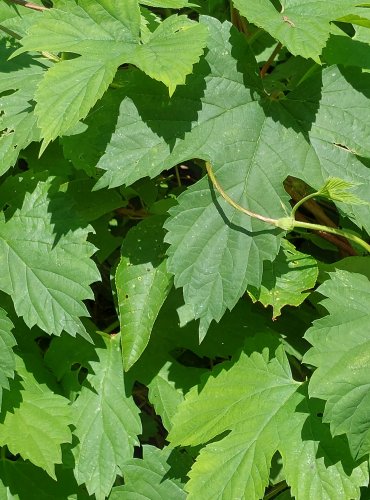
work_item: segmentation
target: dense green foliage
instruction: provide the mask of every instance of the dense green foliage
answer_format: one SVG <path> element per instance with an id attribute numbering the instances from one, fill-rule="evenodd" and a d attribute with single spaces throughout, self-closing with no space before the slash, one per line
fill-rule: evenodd
<path id="1" fill-rule="evenodd" d="M 253 499 L 345 500 L 370 498 L 369 477 L 370 428 L 370 187 L 370 4 L 352 0 L 43 0 L 0 0 L 0 450 L 0 498 L 25 500 L 74 499 L 222 500 Z"/>

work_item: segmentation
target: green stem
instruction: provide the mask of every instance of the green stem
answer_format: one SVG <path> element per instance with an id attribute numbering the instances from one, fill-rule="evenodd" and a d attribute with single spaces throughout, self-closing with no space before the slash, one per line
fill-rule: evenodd
<path id="1" fill-rule="evenodd" d="M 120 322 L 121 321 L 117 320 L 113 322 L 113 323 L 103 330 L 103 332 L 109 334 L 118 327 L 120 326 Z"/>
<path id="2" fill-rule="evenodd" d="M 217 180 L 214 174 L 211 166 L 209 162 L 206 162 L 206 166 L 207 172 L 211 181 L 213 185 L 216 189 L 227 202 L 236 209 L 241 212 L 249 216 L 263 221 L 264 222 L 269 223 L 276 226 L 278 221 L 277 219 L 274 219 L 257 214 L 243 207 L 237 203 L 231 198 L 227 194 L 220 185 Z"/>
<path id="3" fill-rule="evenodd" d="M 322 225 L 305 222 L 293 220 L 294 227 L 298 227 L 302 228 L 315 230 L 333 234 L 340 236 L 353 241 L 359 245 L 363 248 L 370 254 L 370 245 L 363 240 L 358 236 L 351 233 L 347 231 L 343 230 Z"/>
<path id="4" fill-rule="evenodd" d="M 271 499 L 277 495 L 279 493 L 284 490 L 288 488 L 287 483 L 284 481 L 281 482 L 275 485 L 269 493 L 265 495 L 263 500 L 267 500 Z"/>
<path id="5" fill-rule="evenodd" d="M 307 199 L 317 195 L 317 192 L 307 196 L 298 202 L 293 209 L 292 216 L 278 219 L 269 218 L 253 212 L 243 207 L 233 200 L 224 190 L 219 183 L 215 176 L 210 163 L 206 161 L 206 169 L 209 177 L 215 189 L 217 190 L 224 200 L 237 210 L 251 217 L 278 227 L 288 232 L 292 231 L 296 227 L 320 231 L 340 236 L 353 241 L 370 253 L 370 244 L 367 243 L 358 236 L 347 231 L 319 224 L 317 224 L 300 221 L 295 220 L 293 216 L 296 211 L 297 207 L 304 203 Z"/>
<path id="6" fill-rule="evenodd" d="M 308 195 L 303 198 L 296 203 L 292 209 L 291 213 L 291 217 L 294 218 L 295 216 L 295 214 L 300 206 L 310 199 L 317 197 L 319 194 L 318 192 L 314 192 L 314 193 Z"/>

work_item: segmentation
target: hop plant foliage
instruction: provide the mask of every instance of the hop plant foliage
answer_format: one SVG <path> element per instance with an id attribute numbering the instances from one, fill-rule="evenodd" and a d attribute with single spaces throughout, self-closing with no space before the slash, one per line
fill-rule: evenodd
<path id="1" fill-rule="evenodd" d="M 24 500 L 87 498 L 118 500 L 122 498 L 218 500 L 280 498 L 336 500 L 363 499 L 369 496 L 370 410 L 369 274 L 370 232 L 370 8 L 354 0 L 303 2 L 292 0 L 208 0 L 200 3 L 183 0 L 63 0 L 26 2 L 2 0 L 0 10 L 0 497 Z"/>

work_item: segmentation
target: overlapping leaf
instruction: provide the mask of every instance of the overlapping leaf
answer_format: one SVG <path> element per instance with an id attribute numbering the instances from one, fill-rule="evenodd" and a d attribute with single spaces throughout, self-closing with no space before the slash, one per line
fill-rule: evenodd
<path id="1" fill-rule="evenodd" d="M 321 304 L 327 309 L 329 314 L 316 321 L 306 335 L 307 339 L 313 346 L 304 358 L 304 362 L 317 367 L 310 381 L 309 392 L 311 396 L 326 400 L 324 421 L 329 422 L 333 435 L 346 434 L 354 457 L 362 457 L 370 452 L 370 436 L 369 387 L 370 367 L 369 363 L 370 349 L 369 320 L 370 284 L 367 278 L 359 274 L 339 270 L 330 274 L 330 278 L 317 290 L 326 297 Z"/>
<path id="2" fill-rule="evenodd" d="M 37 86 L 41 80 L 46 69 L 40 58 L 34 58 L 24 55 L 14 61 L 6 61 L 12 51 L 12 45 L 5 39 L 0 39 L 0 70 L 1 74 L 0 89 L 0 175 L 4 174 L 16 161 L 21 150 L 34 141 L 40 140 L 40 132 L 36 124 L 36 118 L 33 111 L 34 105 L 34 96 Z"/>
<path id="3" fill-rule="evenodd" d="M 75 433 L 79 440 L 79 444 L 73 449 L 76 463 L 74 471 L 76 479 L 79 484 L 85 483 L 89 493 L 94 494 L 98 500 L 103 500 L 109 493 L 118 474 L 122 475 L 124 465 L 132 456 L 134 446 L 137 442 L 137 436 L 141 431 L 138 410 L 131 397 L 126 396 L 120 348 L 120 338 L 118 334 L 110 337 L 104 336 L 105 348 L 97 348 L 97 354 L 100 361 L 90 363 L 93 373 L 89 374 L 80 395 L 73 406 L 75 418 L 74 423 L 76 428 Z"/>
<path id="4" fill-rule="evenodd" d="M 166 246 L 163 242 L 164 232 L 162 228 L 165 219 L 161 217 L 152 217 L 142 222 L 129 231 L 123 243 L 121 250 L 121 259 L 118 265 L 115 278 L 117 291 L 121 330 L 122 340 L 122 352 L 125 370 L 129 369 L 138 359 L 148 343 L 153 325 L 160 309 L 172 285 L 172 276 L 167 272 L 165 254 Z"/>
<path id="5" fill-rule="evenodd" d="M 51 477 L 55 478 L 54 465 L 62 462 L 61 444 L 70 443 L 73 438 L 69 427 L 72 423 L 71 409 L 68 400 L 52 391 L 44 384 L 39 384 L 32 373 L 28 371 L 23 360 L 17 356 L 17 370 L 22 380 L 16 380 L 11 383 L 10 391 L 4 396 L 0 427 L 0 445 L 8 447 L 11 453 L 15 455 L 19 453 L 23 459 L 28 459 L 35 465 L 44 469 Z"/>
<path id="6" fill-rule="evenodd" d="M 278 449 L 284 457 L 284 470 L 294 495 L 304 500 L 314 497 L 330 500 L 334 491 L 339 500 L 359 496 L 359 487 L 367 482 L 366 464 L 358 467 L 348 455 L 348 447 L 344 441 L 338 448 L 333 446 L 329 430 L 316 416 L 317 408 L 309 408 L 305 388 L 292 379 L 287 359 L 281 347 L 277 346 L 276 338 L 261 334 L 233 362 L 222 365 L 198 388 L 192 389 L 179 407 L 169 439 L 173 445 L 198 445 L 213 440 L 202 449 L 189 475 L 190 480 L 186 487 L 189 492 L 189 499 L 203 498 L 237 498 L 260 499 L 268 483 L 270 464 L 273 455 Z M 301 476 L 304 467 L 304 481 L 297 481 Z M 289 436 L 294 430 L 294 440 Z"/>
<path id="7" fill-rule="evenodd" d="M 330 22 L 353 12 L 359 2 L 352 0 L 337 0 L 329 2 L 325 0 L 319 0 L 302 2 L 298 0 L 282 0 L 280 13 L 270 0 L 234 0 L 234 5 L 247 20 L 262 28 L 282 43 L 292 54 L 314 59 L 315 61 L 320 62 L 319 57 L 331 31 Z"/>
<path id="8" fill-rule="evenodd" d="M 145 444 L 143 447 L 143 459 L 134 459 L 128 462 L 125 467 L 125 485 L 114 488 L 110 496 L 110 500 L 118 500 L 122 499 L 133 500 L 139 497 L 144 500 L 181 500 L 186 498 L 186 494 L 183 490 L 184 485 L 181 479 L 185 477 L 191 461 L 189 457 L 174 450 L 165 449 L 161 450 Z"/>
<path id="9" fill-rule="evenodd" d="M 1 362 L 0 367 L 0 408 L 1 404 L 3 388 L 9 389 L 9 379 L 14 377 L 15 363 L 15 357 L 12 348 L 16 345 L 16 341 L 12 333 L 13 324 L 7 316 L 6 312 L 0 307 L 0 358 Z"/>
<path id="10" fill-rule="evenodd" d="M 71 199 L 53 192 L 53 181 L 35 183 L 31 178 L 28 183 L 32 191 L 26 192 L 19 188 L 18 196 L 24 197 L 22 204 L 6 222 L 4 215 L 0 222 L 0 288 L 12 297 L 17 314 L 23 317 L 29 327 L 36 325 L 48 333 L 59 335 L 64 330 L 72 335 L 78 334 L 87 335 L 79 316 L 88 316 L 88 312 L 82 301 L 93 297 L 89 285 L 100 278 L 95 264 L 90 258 L 94 251 L 94 247 L 86 241 L 90 229 L 80 227 L 81 221 L 70 208 Z M 13 195 L 10 205 L 17 200 Z"/>
<path id="11" fill-rule="evenodd" d="M 259 301 L 265 306 L 272 305 L 273 309 L 273 317 L 279 316 L 282 308 L 286 305 L 292 305 L 297 306 L 301 304 L 309 294 L 306 290 L 312 289 L 315 284 L 318 274 L 318 269 L 316 261 L 310 256 L 297 251 L 292 244 L 285 240 L 283 240 L 282 248 L 274 262 L 265 264 L 261 287 L 258 289 L 247 289 L 252 298 Z"/>
<path id="12" fill-rule="evenodd" d="M 118 1 L 99 0 L 93 3 L 87 0 L 83 0 L 77 3 L 73 2 L 58 2 L 58 8 L 50 9 L 34 22 L 21 42 L 23 46 L 16 54 L 25 51 L 46 50 L 58 53 L 67 52 L 80 55 L 80 57 L 62 61 L 52 67 L 47 73 L 38 87 L 36 98 L 37 104 L 35 110 L 44 141 L 44 146 L 59 135 L 62 135 L 88 113 L 91 108 L 104 93 L 113 79 L 118 67 L 125 63 L 131 63 L 148 72 L 151 76 L 164 82 L 172 94 L 178 84 L 183 83 L 192 66 L 199 58 L 205 45 L 206 33 L 205 28 L 183 16 L 168 18 L 153 34 L 146 39 L 144 44 L 140 43 L 140 32 L 141 18 L 138 0 Z M 176 56 L 184 43 L 189 48 L 184 59 Z"/>

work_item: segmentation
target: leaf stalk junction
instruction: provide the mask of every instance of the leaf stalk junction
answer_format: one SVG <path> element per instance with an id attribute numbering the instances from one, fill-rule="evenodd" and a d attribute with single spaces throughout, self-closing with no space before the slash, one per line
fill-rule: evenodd
<path id="1" fill-rule="evenodd" d="M 303 221 L 299 221 L 295 219 L 295 215 L 298 208 L 309 199 L 320 196 L 320 192 L 313 193 L 305 197 L 296 203 L 292 209 L 290 216 L 277 219 L 264 216 L 251 211 L 240 205 L 227 194 L 219 183 L 214 173 L 210 162 L 206 162 L 206 168 L 209 179 L 211 180 L 212 184 L 225 201 L 237 210 L 251 217 L 262 221 L 289 232 L 297 228 L 301 228 L 329 233 L 345 238 L 354 242 L 370 253 L 370 245 L 358 236 L 348 231 L 319 224 L 311 223 Z"/>

